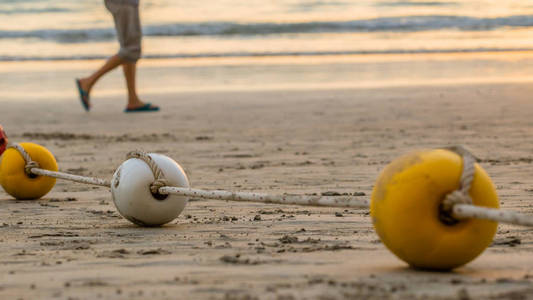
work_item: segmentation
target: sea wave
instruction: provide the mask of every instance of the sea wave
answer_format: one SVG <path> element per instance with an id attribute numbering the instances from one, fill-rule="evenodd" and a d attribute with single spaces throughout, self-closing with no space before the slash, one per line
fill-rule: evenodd
<path id="1" fill-rule="evenodd" d="M 16 15 L 27 14 L 32 15 L 30 14 L 52 13 L 64 13 L 71 12 L 74 10 L 60 7 L 34 8 L 28 8 L 22 7 L 24 8 L 8 9 L 0 9 L 0 15 Z"/>
<path id="2" fill-rule="evenodd" d="M 380 55 L 407 54 L 425 54 L 468 53 L 497 52 L 510 52 L 533 51 L 533 48 L 459 48 L 455 49 L 401 49 L 381 50 L 327 51 L 299 51 L 261 52 L 236 52 L 202 53 L 191 54 L 189 53 L 163 54 L 153 54 L 143 55 L 143 59 L 165 59 L 180 58 L 184 59 L 207 58 L 223 58 L 246 57 L 271 57 L 294 56 L 325 56 L 348 55 L 371 55 L 375 54 Z M 108 58 L 108 55 L 84 55 L 62 56 L 5 56 L 0 55 L 0 61 L 6 62 L 15 61 L 54 61 L 87 60 L 99 60 Z"/>
<path id="3" fill-rule="evenodd" d="M 533 27 L 533 15 L 525 15 L 491 18 L 482 18 L 459 16 L 432 15 L 430 16 L 412 16 L 392 17 L 345 21 L 319 22 L 271 23 L 245 23 L 225 22 L 181 23 L 154 25 L 148 25 L 143 28 L 144 36 L 246 36 L 284 34 L 324 33 L 363 32 L 412 32 L 450 29 L 455 30 L 472 31 L 491 30 L 503 28 Z M 0 30 L 0 38 L 32 38 L 67 43 L 74 43 L 104 40 L 111 40 L 114 36 L 114 28 L 87 28 L 85 29 L 49 29 L 18 31 L 12 31 Z"/>

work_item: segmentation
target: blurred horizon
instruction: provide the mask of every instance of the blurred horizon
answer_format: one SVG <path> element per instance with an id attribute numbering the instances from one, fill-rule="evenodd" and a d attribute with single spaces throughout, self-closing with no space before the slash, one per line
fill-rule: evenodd
<path id="1" fill-rule="evenodd" d="M 263 56 L 300 56 L 366 54 L 432 53 L 504 51 L 533 51 L 533 41 L 529 37 L 533 21 L 533 0 L 489 1 L 485 0 L 429 1 L 388 0 L 380 1 L 312 0 L 248 1 L 224 0 L 210 3 L 186 0 L 141 0 L 140 8 L 144 35 L 143 53 L 145 58 L 248 57 Z M 69 1 L 35 0 L 5 0 L 0 3 L 0 61 L 65 60 L 101 59 L 113 54 L 117 50 L 112 19 L 105 9 L 102 1 L 87 0 Z"/>

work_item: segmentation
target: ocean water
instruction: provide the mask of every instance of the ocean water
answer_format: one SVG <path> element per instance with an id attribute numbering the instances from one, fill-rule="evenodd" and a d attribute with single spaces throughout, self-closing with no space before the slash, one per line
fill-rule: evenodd
<path id="1" fill-rule="evenodd" d="M 275 0 L 267 1 L 249 0 L 245 1 L 229 0 L 208 1 L 196 0 L 141 0 L 140 8 L 144 35 L 143 54 L 145 58 L 176 57 L 182 58 L 211 57 L 371 54 L 507 51 L 533 50 L 533 0 L 420 0 Z M 101 0 L 0 0 L 0 61 L 47 60 L 74 60 L 104 58 L 118 50 L 112 20 Z"/>

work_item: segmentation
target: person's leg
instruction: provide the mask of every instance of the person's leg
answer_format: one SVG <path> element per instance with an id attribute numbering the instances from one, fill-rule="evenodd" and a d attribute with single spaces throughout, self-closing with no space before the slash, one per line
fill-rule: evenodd
<path id="1" fill-rule="evenodd" d="M 108 59 L 104 65 L 99 68 L 96 72 L 87 77 L 78 79 L 83 90 L 89 93 L 94 85 L 103 75 L 119 66 L 124 63 L 123 59 L 118 55 L 114 55 Z"/>
<path id="2" fill-rule="evenodd" d="M 117 4 L 110 1 L 105 1 L 106 6 L 113 16 L 120 46 L 118 54 L 112 57 L 98 70 L 90 76 L 78 80 L 82 90 L 87 93 L 86 99 L 90 91 L 99 78 L 119 65 L 123 65 L 123 69 L 128 92 L 128 98 L 127 109 L 145 108 L 141 111 L 148 111 L 158 110 L 158 106 L 150 105 L 148 106 L 139 99 L 136 90 L 136 64 L 141 55 L 141 43 L 142 33 L 139 16 L 138 5 L 121 4 Z"/>
<path id="3" fill-rule="evenodd" d="M 76 79 L 78 86 L 80 90 L 80 97 L 87 111 L 90 109 L 90 99 L 89 94 L 92 88 L 101 77 L 110 71 L 114 69 L 123 63 L 124 59 L 118 54 L 116 54 L 108 59 L 101 67 L 89 76 L 87 77 Z M 120 29 L 117 25 L 118 14 L 120 11 L 120 6 L 115 3 L 108 0 L 105 0 L 104 3 L 106 7 L 112 15 L 117 29 L 118 36 L 120 45 L 124 42 L 120 40 L 121 36 L 122 36 L 118 30 Z"/>
<path id="4" fill-rule="evenodd" d="M 122 66 L 127 87 L 128 93 L 128 102 L 126 108 L 130 110 L 144 107 L 147 105 L 139 99 L 136 88 L 136 70 L 137 62 L 141 56 L 141 46 L 142 32 L 139 15 L 138 6 L 129 6 L 124 8 L 120 24 L 121 31 L 123 34 L 121 38 L 121 48 L 118 54 L 123 58 L 124 62 Z M 149 106 L 152 111 L 158 107 L 150 104 Z"/>
<path id="5" fill-rule="evenodd" d="M 142 107 L 146 104 L 139 99 L 136 89 L 136 63 L 130 62 L 126 62 L 122 65 L 124 74 L 126 81 L 128 92 L 128 100 L 127 109 L 133 109 L 137 108 Z M 152 105 L 149 107 L 155 108 L 158 106 Z"/>
<path id="6" fill-rule="evenodd" d="M 125 78 L 128 92 L 128 100 L 127 109 L 134 109 L 143 106 L 144 104 L 138 97 L 136 90 L 136 63 L 131 62 L 127 62 L 122 65 Z"/>

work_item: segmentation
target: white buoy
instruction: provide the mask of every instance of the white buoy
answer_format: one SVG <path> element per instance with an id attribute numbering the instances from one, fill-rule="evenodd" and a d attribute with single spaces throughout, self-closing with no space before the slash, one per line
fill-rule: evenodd
<path id="1" fill-rule="evenodd" d="M 112 198 L 119 212 L 122 216 L 135 224 L 142 226 L 157 226 L 162 225 L 171 221 L 178 217 L 187 204 L 188 198 L 186 197 L 174 195 L 154 195 L 151 193 L 150 186 L 154 181 L 154 176 L 150 168 L 142 159 L 132 158 L 124 162 L 117 170 L 114 174 L 111 183 Z M 165 178 L 170 186 L 189 187 L 189 181 L 184 171 L 179 164 L 165 155 L 150 153 L 149 155 L 156 163 L 163 173 Z"/>

